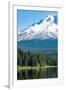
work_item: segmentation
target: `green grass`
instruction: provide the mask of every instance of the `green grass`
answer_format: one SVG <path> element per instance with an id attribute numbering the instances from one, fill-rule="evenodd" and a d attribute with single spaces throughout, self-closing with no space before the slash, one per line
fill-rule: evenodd
<path id="1" fill-rule="evenodd" d="M 39 66 L 36 67 L 32 66 L 34 67 L 26 66 L 17 66 L 17 71 L 24 70 L 28 70 L 35 69 L 46 68 L 54 68 L 58 66 L 41 66 L 37 67 Z"/>

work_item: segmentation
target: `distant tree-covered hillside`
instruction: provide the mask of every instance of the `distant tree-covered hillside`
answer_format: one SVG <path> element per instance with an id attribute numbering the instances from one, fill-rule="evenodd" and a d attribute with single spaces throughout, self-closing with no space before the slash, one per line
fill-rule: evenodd
<path id="1" fill-rule="evenodd" d="M 57 54 L 55 54 L 53 55 L 54 54 L 49 55 L 51 54 L 47 55 L 38 53 L 31 53 L 30 51 L 26 52 L 25 52 L 22 50 L 18 48 L 17 51 L 17 65 L 20 66 L 44 66 L 49 65 L 50 66 L 55 65 L 56 67 L 57 63 Z"/>

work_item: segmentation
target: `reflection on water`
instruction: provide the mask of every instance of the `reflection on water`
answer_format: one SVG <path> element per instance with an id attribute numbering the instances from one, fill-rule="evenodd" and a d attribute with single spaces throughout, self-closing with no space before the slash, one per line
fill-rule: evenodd
<path id="1" fill-rule="evenodd" d="M 26 70 L 22 70 L 17 72 L 17 80 L 21 80 L 30 79 L 36 79 L 49 78 L 57 78 L 58 76 L 58 72 L 56 71 L 58 71 L 57 67 L 53 68 L 42 68 L 35 70 L 37 69 Z"/>

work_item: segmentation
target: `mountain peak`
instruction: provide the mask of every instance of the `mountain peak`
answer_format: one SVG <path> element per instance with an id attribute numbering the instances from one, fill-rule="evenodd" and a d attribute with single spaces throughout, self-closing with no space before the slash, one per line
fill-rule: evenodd
<path id="1" fill-rule="evenodd" d="M 45 40 L 43 39 L 48 39 L 52 38 L 53 39 L 57 39 L 58 28 L 57 21 L 57 16 L 54 16 L 48 15 L 45 19 L 41 19 L 39 22 L 35 23 L 34 23 L 28 27 L 28 28 L 21 32 L 21 34 L 18 34 L 18 41 L 23 40 L 27 40 L 36 39 L 40 39 Z"/>
<path id="2" fill-rule="evenodd" d="M 48 21 L 53 22 L 54 20 L 54 16 L 48 15 L 45 20 L 46 21 Z"/>

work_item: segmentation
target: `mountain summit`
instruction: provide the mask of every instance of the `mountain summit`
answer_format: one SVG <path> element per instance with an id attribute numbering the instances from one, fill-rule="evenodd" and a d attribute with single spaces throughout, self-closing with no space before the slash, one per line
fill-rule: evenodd
<path id="1" fill-rule="evenodd" d="M 57 39 L 58 35 L 57 36 L 58 32 L 58 28 L 57 21 L 57 17 L 56 16 L 52 16 L 50 15 L 48 16 L 44 19 L 43 19 L 36 23 L 34 23 L 24 30 L 19 34 L 18 35 L 18 41 L 25 40 L 39 39 L 41 40 L 52 39 Z"/>

